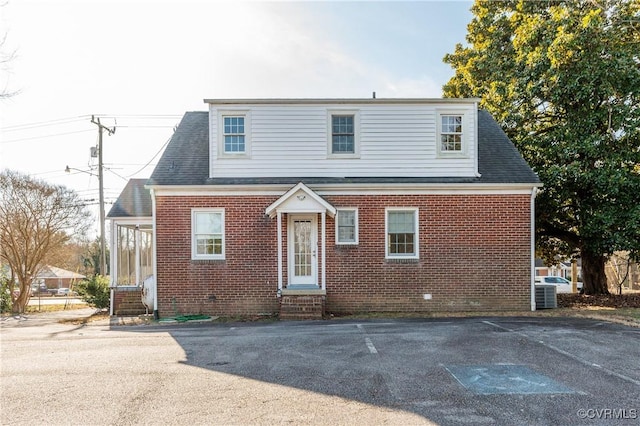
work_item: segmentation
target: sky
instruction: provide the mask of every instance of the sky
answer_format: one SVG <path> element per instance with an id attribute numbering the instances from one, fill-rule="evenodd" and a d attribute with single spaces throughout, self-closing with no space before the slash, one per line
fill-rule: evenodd
<path id="1" fill-rule="evenodd" d="M 98 196 L 97 159 L 89 151 L 98 144 L 98 127 L 91 123 L 92 115 L 115 133 L 103 135 L 105 209 L 107 213 L 128 179 L 148 177 L 185 111 L 206 111 L 205 99 L 228 98 L 370 98 L 375 91 L 378 98 L 410 97 L 439 98 L 453 71 L 441 58 L 465 41 L 466 27 L 471 19 L 471 1 L 359 2 L 323 1 L 278 2 L 159 0 L 2 0 L 0 8 L 0 35 L 6 35 L 1 49 L 3 57 L 12 57 L 0 65 L 0 90 L 16 93 L 8 99 L 0 100 L 0 170 L 9 168 L 56 185 L 63 185 L 77 191 L 94 213 L 98 230 Z"/>

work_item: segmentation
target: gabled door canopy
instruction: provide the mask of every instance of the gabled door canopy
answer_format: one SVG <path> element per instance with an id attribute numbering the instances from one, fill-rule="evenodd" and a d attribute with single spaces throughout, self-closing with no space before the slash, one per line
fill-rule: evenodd
<path id="1" fill-rule="evenodd" d="M 274 218 L 278 212 L 285 213 L 319 213 L 326 212 L 330 217 L 334 217 L 336 213 L 336 208 L 329 203 L 303 183 L 300 182 L 284 194 L 276 201 L 266 208 L 265 212 L 270 218 Z"/>

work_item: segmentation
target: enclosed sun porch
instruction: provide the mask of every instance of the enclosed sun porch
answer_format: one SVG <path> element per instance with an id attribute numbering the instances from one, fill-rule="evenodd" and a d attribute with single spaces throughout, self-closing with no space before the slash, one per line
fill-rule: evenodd
<path id="1" fill-rule="evenodd" d="M 150 192 L 144 186 L 146 179 L 131 179 L 106 217 L 110 222 L 110 285 L 111 293 L 110 314 L 123 316 L 149 313 L 153 311 L 153 294 L 155 283 L 153 272 L 153 239 L 152 204 Z"/>

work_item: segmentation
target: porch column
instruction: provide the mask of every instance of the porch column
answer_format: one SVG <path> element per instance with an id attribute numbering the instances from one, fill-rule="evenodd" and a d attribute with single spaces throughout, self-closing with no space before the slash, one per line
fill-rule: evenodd
<path id="1" fill-rule="evenodd" d="M 282 249 L 282 213 L 279 211 L 277 211 L 277 260 L 278 264 L 277 268 L 278 280 L 278 291 L 281 291 L 283 287 L 283 283 L 282 260 L 283 256 Z"/>
<path id="2" fill-rule="evenodd" d="M 324 209 L 321 213 L 321 236 L 322 240 L 321 249 L 321 260 L 322 264 L 321 271 L 321 286 L 322 290 L 326 290 L 326 229 L 326 213 Z"/>
<path id="3" fill-rule="evenodd" d="M 134 239 L 135 255 L 136 285 L 141 287 L 141 273 L 140 269 L 141 264 L 140 247 L 140 240 L 141 242 L 139 225 L 136 225 L 134 231 Z"/>
<path id="4" fill-rule="evenodd" d="M 115 220 L 111 220 L 111 226 L 110 257 L 110 301 L 109 312 L 110 316 L 114 316 L 115 292 L 115 287 L 117 283 L 117 273 L 118 275 L 117 266 L 117 244 L 118 236 L 117 232 L 118 226 Z"/>

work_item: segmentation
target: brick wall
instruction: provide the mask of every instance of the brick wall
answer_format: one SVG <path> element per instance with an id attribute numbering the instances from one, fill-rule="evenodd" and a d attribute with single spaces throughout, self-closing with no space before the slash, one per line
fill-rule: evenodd
<path id="1" fill-rule="evenodd" d="M 326 312 L 398 311 L 409 312 L 456 311 L 528 310 L 530 306 L 529 286 L 530 274 L 530 197 L 526 195 L 416 195 L 410 196 L 332 196 L 324 198 L 337 207 L 357 207 L 359 220 L 359 244 L 355 246 L 335 246 L 334 219 L 327 217 L 327 287 Z M 277 220 L 266 217 L 263 210 L 278 197 L 245 196 L 239 197 L 186 196 L 163 196 L 157 198 L 158 309 L 161 316 L 191 313 L 226 315 L 251 315 L 278 312 L 277 283 Z M 191 211 L 193 207 L 225 208 L 226 261 L 191 261 Z M 419 207 L 420 260 L 385 260 L 385 207 Z M 283 218 L 283 273 L 286 286 L 286 214 Z M 431 300 L 425 300 L 424 294 L 431 294 Z"/>

